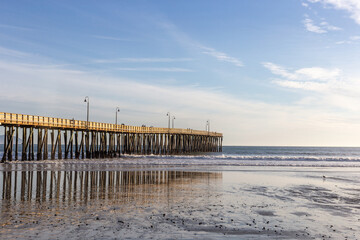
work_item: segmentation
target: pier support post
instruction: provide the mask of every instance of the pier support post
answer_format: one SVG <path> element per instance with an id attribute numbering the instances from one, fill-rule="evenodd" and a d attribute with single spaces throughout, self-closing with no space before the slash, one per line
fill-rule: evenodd
<path id="1" fill-rule="evenodd" d="M 44 135 L 42 143 L 43 147 L 43 159 L 46 160 L 48 159 L 48 129 L 44 129 Z"/>
<path id="2" fill-rule="evenodd" d="M 81 158 L 83 159 L 85 158 L 84 153 L 84 131 L 81 131 L 81 138 L 79 150 L 79 157 L 80 155 L 80 151 L 81 153 Z"/>
<path id="3" fill-rule="evenodd" d="M 55 142 L 55 130 L 53 129 L 50 134 L 51 134 L 51 160 L 54 160 L 55 158 L 56 145 Z"/>
<path id="4" fill-rule="evenodd" d="M 85 138 L 86 152 L 86 158 L 90 158 L 90 154 L 89 143 L 89 132 L 87 129 Z"/>
<path id="5" fill-rule="evenodd" d="M 27 159 L 26 152 L 27 142 L 26 138 L 27 140 L 27 128 L 25 127 L 23 127 L 22 142 L 22 155 L 21 160 L 24 161 Z"/>
<path id="6" fill-rule="evenodd" d="M 63 134 L 64 138 L 65 151 L 64 158 L 65 159 L 69 158 L 68 157 L 68 149 L 67 134 L 67 130 L 65 130 Z"/>
<path id="7" fill-rule="evenodd" d="M 42 158 L 42 153 L 41 155 L 42 151 L 42 129 L 40 128 L 38 128 L 38 134 L 37 149 L 37 160 L 41 160 Z"/>
<path id="8" fill-rule="evenodd" d="M 16 135 L 15 140 L 16 138 L 15 142 L 16 140 L 15 145 L 15 160 L 18 160 L 18 142 L 19 132 L 18 134 L 19 131 L 19 127 L 16 127 Z"/>
<path id="9" fill-rule="evenodd" d="M 56 141 L 58 145 L 58 159 L 62 159 L 62 151 L 61 136 L 61 131 L 59 128 L 58 132 L 57 141 Z"/>
<path id="10" fill-rule="evenodd" d="M 75 131 L 75 159 L 78 159 L 79 158 L 79 154 L 78 141 L 78 131 Z"/>
<path id="11" fill-rule="evenodd" d="M 13 149 L 13 142 L 14 134 L 15 130 L 13 126 L 11 126 L 10 128 L 9 126 L 8 135 L 8 147 L 7 145 L 8 151 L 7 149 L 8 155 L 8 160 L 12 161 L 13 157 L 13 153 L 12 155 Z"/>

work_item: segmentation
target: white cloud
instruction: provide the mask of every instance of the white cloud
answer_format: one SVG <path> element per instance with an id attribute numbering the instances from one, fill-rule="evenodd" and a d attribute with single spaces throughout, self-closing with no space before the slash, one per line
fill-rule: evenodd
<path id="1" fill-rule="evenodd" d="M 20 51 L 18 51 L 6 48 L 0 46 L 0 56 L 3 55 L 5 55 L 7 57 L 14 57 L 18 58 L 27 57 L 31 56 L 31 54 L 22 52 Z"/>
<path id="2" fill-rule="evenodd" d="M 326 29 L 330 31 L 336 31 L 343 30 L 339 27 L 337 27 L 329 24 L 328 22 L 324 21 L 320 23 L 321 26 Z"/>
<path id="3" fill-rule="evenodd" d="M 326 108 L 333 107 L 337 109 L 341 109 L 355 112 L 360 111 L 360 100 L 358 96 L 360 95 L 360 77 L 346 77 L 339 68 L 328 69 L 316 67 L 302 68 L 294 71 L 290 71 L 285 68 L 272 63 L 266 63 L 263 65 L 279 78 L 272 81 L 275 84 L 285 88 L 297 90 L 301 93 L 305 94 L 306 101 L 300 100 L 299 102 L 305 105 L 310 106 L 318 105 L 319 107 Z"/>
<path id="4" fill-rule="evenodd" d="M 106 40 L 121 41 L 133 41 L 135 40 L 124 38 L 122 38 L 110 36 L 96 35 L 91 36 L 94 38 Z"/>
<path id="5" fill-rule="evenodd" d="M 327 89 L 327 84 L 323 83 L 315 82 L 296 81 L 280 80 L 275 80 L 273 82 L 283 87 L 299 89 L 314 91 L 323 91 Z"/>
<path id="6" fill-rule="evenodd" d="M 318 25 L 315 24 L 313 20 L 308 17 L 307 16 L 303 22 L 306 29 L 308 31 L 320 34 L 325 33 L 326 33 L 329 31 L 337 31 L 342 30 L 341 28 L 331 25 L 325 21 L 323 21 Z"/>
<path id="7" fill-rule="evenodd" d="M 211 56 L 222 62 L 227 62 L 232 64 L 238 67 L 243 67 L 244 65 L 242 61 L 237 58 L 230 56 L 227 54 L 218 50 L 204 45 L 192 39 L 186 34 L 178 29 L 175 25 L 167 21 L 160 22 L 160 26 L 164 28 L 173 38 L 181 44 L 196 50 L 197 51 L 201 50 L 201 53 Z"/>
<path id="8" fill-rule="evenodd" d="M 347 40 L 345 40 L 336 42 L 336 44 L 352 44 L 360 41 L 360 36 L 352 36 Z"/>
<path id="9" fill-rule="evenodd" d="M 350 17 L 358 24 L 360 24 L 360 1 L 358 0 L 308 0 L 309 2 L 314 3 L 322 3 L 325 5 L 334 7 L 336 9 L 340 10 L 344 10 L 350 13 Z"/>
<path id="10" fill-rule="evenodd" d="M 242 67 L 244 66 L 242 62 L 239 59 L 229 56 L 226 54 L 222 52 L 215 50 L 215 49 L 202 46 L 200 47 L 204 50 L 203 53 L 214 57 L 218 60 L 221 61 L 231 63 L 238 67 Z"/>
<path id="11" fill-rule="evenodd" d="M 146 67 L 135 67 L 133 68 L 115 68 L 115 70 L 122 71 L 140 71 L 157 72 L 193 72 L 193 70 L 184 68 L 180 68 L 170 67 L 166 68 Z"/>
<path id="12" fill-rule="evenodd" d="M 295 76 L 299 79 L 304 79 L 315 80 L 326 81 L 335 79 L 339 77 L 341 72 L 341 70 L 337 68 L 333 69 L 328 69 L 317 67 L 312 67 L 310 68 L 305 68 L 299 69 L 295 71 Z"/>
<path id="13" fill-rule="evenodd" d="M 300 3 L 302 4 L 302 6 L 307 8 L 308 6 L 309 8 L 309 4 L 308 4 L 304 2 Z"/>
<path id="14" fill-rule="evenodd" d="M 266 62 L 262 64 L 273 73 L 273 74 L 278 75 L 284 78 L 297 81 L 306 81 L 311 80 L 326 81 L 335 79 L 339 77 L 341 72 L 341 70 L 337 68 L 331 69 L 327 69 L 318 67 L 304 68 L 299 69 L 294 71 L 290 71 L 283 67 L 270 62 Z"/>
<path id="15" fill-rule="evenodd" d="M 344 44 L 349 44 L 353 42 L 345 40 L 344 41 L 340 41 L 334 42 L 339 45 Z"/>
<path id="16" fill-rule="evenodd" d="M 307 30 L 308 31 L 321 34 L 322 33 L 326 33 L 327 31 L 318 26 L 315 25 L 311 19 L 307 18 L 306 18 L 303 22 Z"/>
<path id="17" fill-rule="evenodd" d="M 0 28 L 3 28 L 17 30 L 27 31 L 31 31 L 33 30 L 32 28 L 24 27 L 17 26 L 4 24 L 0 24 Z"/>
<path id="18" fill-rule="evenodd" d="M 97 59 L 92 62 L 101 63 L 120 63 L 124 62 L 131 63 L 161 63 L 180 62 L 184 62 L 191 61 L 194 59 L 188 58 L 119 58 L 115 59 Z"/>
<path id="19" fill-rule="evenodd" d="M 356 41 L 360 40 L 360 36 L 352 36 L 351 35 L 350 40 L 355 41 Z"/>
<path id="20" fill-rule="evenodd" d="M 294 80 L 296 79 L 296 76 L 292 73 L 288 72 L 288 70 L 287 70 L 283 67 L 270 62 L 266 62 L 262 64 L 274 74 L 282 76 L 282 77 Z"/>

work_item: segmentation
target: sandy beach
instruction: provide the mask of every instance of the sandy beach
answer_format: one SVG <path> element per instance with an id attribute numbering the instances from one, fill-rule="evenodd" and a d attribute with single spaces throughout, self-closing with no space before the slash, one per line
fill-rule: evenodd
<path id="1" fill-rule="evenodd" d="M 2 197 L 1 204 L 0 233 L 1 239 L 12 239 L 17 238 L 40 239 L 92 238 L 101 239 L 217 239 L 221 238 L 240 239 L 360 239 L 360 213 L 360 169 L 354 168 L 264 167 L 256 166 L 229 167 L 209 166 L 145 166 L 117 165 L 117 169 L 107 163 L 99 164 L 89 172 L 87 164 L 46 163 L 29 164 L 2 164 L 0 175 Z"/>

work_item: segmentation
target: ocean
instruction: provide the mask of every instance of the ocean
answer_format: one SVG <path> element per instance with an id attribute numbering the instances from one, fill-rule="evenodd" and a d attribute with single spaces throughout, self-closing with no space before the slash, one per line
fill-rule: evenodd
<path id="1" fill-rule="evenodd" d="M 360 147 L 286 147 L 242 146 L 224 146 L 222 152 L 212 153 L 198 153 L 178 155 L 123 155 L 119 158 L 108 159 L 68 160 L 49 160 L 41 162 L 91 162 L 95 161 L 98 163 L 110 161 L 115 164 L 117 163 L 127 165 L 202 165 L 225 166 L 271 166 L 316 167 L 360 167 Z M 3 148 L 1 145 L 0 156 L 3 156 Z"/>

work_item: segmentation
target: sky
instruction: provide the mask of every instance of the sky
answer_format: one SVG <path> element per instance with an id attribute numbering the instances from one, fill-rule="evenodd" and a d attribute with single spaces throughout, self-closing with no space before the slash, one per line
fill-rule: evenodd
<path id="1" fill-rule="evenodd" d="M 10 1 L 0 0 L 0 112 L 7 112 L 86 120 L 86 110 L 85 95 L 90 97 L 90 121 L 114 123 L 116 107 L 120 108 L 117 121 L 125 125 L 167 127 L 167 111 L 175 118 L 175 127 L 205 130 L 206 120 L 210 120 L 210 130 L 224 133 L 224 145 L 287 146 L 360 146 L 360 1 L 356 0 L 226 0 L 168 1 L 122 0 L 87 1 L 24 0 Z"/>

